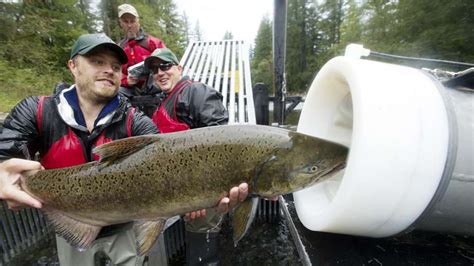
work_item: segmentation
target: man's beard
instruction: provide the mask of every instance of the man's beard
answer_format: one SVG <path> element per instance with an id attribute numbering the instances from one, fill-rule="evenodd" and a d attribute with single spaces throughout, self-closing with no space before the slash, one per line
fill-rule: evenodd
<path id="1" fill-rule="evenodd" d="M 127 31 L 127 35 L 128 39 L 134 39 L 138 36 L 137 35 L 135 32 L 131 31 Z"/>
<path id="2" fill-rule="evenodd" d="M 114 90 L 114 94 L 112 95 L 111 95 L 107 93 L 110 89 L 111 88 L 97 88 L 95 82 L 95 81 L 90 78 L 78 78 L 76 81 L 76 85 L 80 90 L 82 96 L 96 103 L 101 104 L 105 104 L 109 102 L 116 94 L 116 90 Z M 81 76 L 81 73 L 78 74 Z M 104 92 L 105 93 L 100 93 L 100 92 Z"/>

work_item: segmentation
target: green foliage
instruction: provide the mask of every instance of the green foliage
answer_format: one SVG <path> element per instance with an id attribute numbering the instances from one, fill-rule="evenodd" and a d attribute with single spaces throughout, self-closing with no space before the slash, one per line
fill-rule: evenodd
<path id="1" fill-rule="evenodd" d="M 126 2 L 134 6 L 137 10 L 140 16 L 140 24 L 145 32 L 162 40 L 166 46 L 175 52 L 179 58 L 184 53 L 188 41 L 188 28 L 186 15 L 178 15 L 176 4 L 171 0 L 150 0 L 146 1 L 142 0 L 125 1 L 119 0 L 102 0 L 101 5 L 102 18 L 104 22 L 104 32 L 118 42 L 124 37 L 118 21 L 118 13 L 117 6 Z"/>
<path id="2" fill-rule="evenodd" d="M 466 62 L 474 62 L 474 32 L 471 27 L 474 23 L 474 17 L 471 13 L 474 8 L 474 1 L 459 0 L 445 1 L 419 0 L 328 0 L 321 1 L 304 0 L 288 1 L 287 18 L 287 44 L 286 65 L 287 89 L 290 94 L 306 91 L 314 76 L 325 63 L 334 56 L 343 54 L 345 46 L 350 43 L 359 43 L 374 51 L 409 56 Z M 266 72 L 261 70 L 268 67 L 268 62 L 263 58 L 256 59 L 257 51 L 252 66 L 253 81 L 260 81 L 267 78 Z M 417 67 L 442 68 L 455 71 L 463 70 L 441 65 L 395 61 L 389 62 L 402 63 Z M 260 31 L 255 43 L 257 47 L 260 36 Z"/>
<path id="3" fill-rule="evenodd" d="M 202 30 L 200 26 L 199 20 L 197 20 L 195 24 L 195 26 L 192 32 L 192 36 L 193 41 L 202 41 Z"/>
<path id="4" fill-rule="evenodd" d="M 8 111 L 23 98 L 30 95 L 37 95 L 50 94 L 57 83 L 61 81 L 72 82 L 70 74 L 66 67 L 72 45 L 81 34 L 103 31 L 112 38 L 118 41 L 122 36 L 118 21 L 117 6 L 125 1 L 115 0 L 100 0 L 98 7 L 99 12 L 92 11 L 91 6 L 92 0 L 50 0 L 46 1 L 24 0 L 13 3 L 6 3 L 0 2 L 0 23 L 2 27 L 0 34 L 0 111 Z M 147 32 L 163 40 L 168 47 L 174 50 L 178 57 L 182 55 L 188 41 L 188 34 L 187 17 L 177 14 L 176 4 L 171 0 L 127 1 L 135 6 L 140 14 L 141 24 Z"/>
<path id="5" fill-rule="evenodd" d="M 356 42 L 360 42 L 363 32 L 361 21 L 362 17 L 362 10 L 357 4 L 355 0 L 348 0 L 347 3 L 347 9 L 346 13 L 345 18 L 342 22 L 340 30 L 341 30 L 341 35 L 340 42 L 338 45 L 338 49 L 344 48 L 347 44 Z"/>
<path id="6" fill-rule="evenodd" d="M 474 62 L 474 30 L 473 32 L 474 18 L 471 11 L 474 10 L 474 1 L 455 0 L 451 1 L 431 1 L 423 0 L 411 1 L 401 0 L 397 6 L 399 23 L 395 24 L 396 28 L 395 32 L 403 33 L 403 37 L 398 39 L 405 45 L 398 45 L 397 51 L 407 55 L 418 56 L 468 62 Z"/>
<path id="7" fill-rule="evenodd" d="M 267 84 L 267 88 L 273 88 L 273 70 L 272 47 L 272 23 L 267 16 L 261 20 L 257 36 L 255 40 L 255 47 L 253 51 L 253 55 L 251 63 L 251 71 L 253 84 L 260 82 Z"/>
<path id="8" fill-rule="evenodd" d="M 234 39 L 233 35 L 231 31 L 226 31 L 224 35 L 223 40 L 232 40 Z"/>
<path id="9" fill-rule="evenodd" d="M 348 43 L 360 43 L 371 50 L 402 55 L 468 62 L 474 62 L 474 33 L 472 29 L 474 18 L 471 14 L 474 9 L 474 1 L 459 0 L 445 1 L 419 0 L 294 0 L 288 1 L 287 20 L 287 45 L 286 66 L 287 88 L 290 93 L 298 93 L 306 91 L 315 74 L 330 58 L 341 54 Z M 70 82 L 71 78 L 65 66 L 69 56 L 71 47 L 79 35 L 89 32 L 103 31 L 117 41 L 123 36 L 118 23 L 117 6 L 125 2 L 134 5 L 140 14 L 140 22 L 145 31 L 163 40 L 180 57 L 190 39 L 188 19 L 185 14 L 179 15 L 174 0 L 100 0 L 99 15 L 91 11 L 92 0 L 23 0 L 16 3 L 0 3 L 0 24 L 2 28 L 0 35 L 0 109 L 8 110 L 24 96 L 36 94 L 48 94 L 56 83 L 62 80 Z M 270 89 L 273 85 L 272 40 L 272 24 L 270 19 L 263 17 L 255 43 L 252 60 L 252 79 L 254 83 L 263 81 Z M 197 22 L 192 40 L 199 40 L 201 31 Z"/>
<path id="10" fill-rule="evenodd" d="M 102 31 L 108 36 L 117 42 L 121 40 L 122 36 L 122 31 L 119 24 L 118 19 L 118 10 L 117 8 L 122 2 L 119 3 L 117 0 L 101 0 L 99 5 L 100 7 L 100 12 L 99 16 L 103 24 L 102 27 Z"/>
<path id="11" fill-rule="evenodd" d="M 55 72 L 39 74 L 35 68 L 25 68 L 19 69 L 4 60 L 0 59 L 0 112 L 9 112 L 11 108 L 25 97 L 35 95 L 49 95 L 52 93 L 54 85 L 55 84 L 62 79 L 62 72 Z"/>
<path id="12" fill-rule="evenodd" d="M 63 67 L 69 58 L 70 48 L 77 37 L 89 29 L 84 29 L 84 23 L 86 19 L 80 11 L 74 7 L 75 1 L 70 0 L 66 1 L 25 1 L 21 4 L 2 4 L 0 16 L 4 17 L 6 24 L 14 30 L 7 33 L 1 43 L 3 47 L 1 56 L 11 63 L 20 68 L 36 66 L 41 73 L 43 71 L 48 72 L 53 68 Z"/>
<path id="13" fill-rule="evenodd" d="M 319 56 L 314 56 L 323 51 L 317 51 L 326 46 L 319 45 L 325 41 L 322 37 L 327 35 L 322 34 L 319 14 L 313 1 L 307 0 L 295 0 L 288 3 L 287 22 L 287 44 L 286 69 L 287 91 L 294 93 L 298 93 L 306 91 L 311 81 Z"/>
<path id="14" fill-rule="evenodd" d="M 183 17 L 177 13 L 177 8 L 175 4 L 172 0 L 160 0 L 147 4 L 139 5 L 141 11 L 143 15 L 141 19 L 141 22 L 143 26 L 148 32 L 164 41 L 167 47 L 174 51 L 179 58 L 183 54 L 187 44 L 186 39 L 187 26 L 184 22 Z"/>
<path id="15" fill-rule="evenodd" d="M 0 72 L 0 111 L 8 111 L 16 103 L 26 96 L 38 94 L 50 94 L 55 84 L 62 80 L 70 80 L 70 76 L 66 70 L 66 63 L 70 56 L 70 48 L 79 35 L 90 30 L 92 24 L 90 20 L 91 16 L 86 10 L 88 6 L 86 2 L 78 2 L 74 0 L 54 1 L 42 1 L 26 0 L 20 3 L 0 3 L 0 11 L 1 23 L 7 26 L 0 36 Z"/>

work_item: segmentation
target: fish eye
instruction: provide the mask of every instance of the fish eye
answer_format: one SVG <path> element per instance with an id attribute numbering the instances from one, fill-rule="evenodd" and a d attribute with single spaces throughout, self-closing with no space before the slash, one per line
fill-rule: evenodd
<path id="1" fill-rule="evenodd" d="M 309 169 L 310 172 L 316 172 L 318 169 L 319 168 L 315 165 L 312 165 Z"/>

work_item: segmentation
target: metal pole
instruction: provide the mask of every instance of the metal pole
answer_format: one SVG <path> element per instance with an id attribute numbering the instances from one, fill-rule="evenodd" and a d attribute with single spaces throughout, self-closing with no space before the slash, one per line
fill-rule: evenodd
<path id="1" fill-rule="evenodd" d="M 284 124 L 285 118 L 286 87 L 285 68 L 286 42 L 287 7 L 287 0 L 274 0 L 274 5 L 273 37 L 273 52 L 274 74 L 274 92 L 275 94 L 273 115 L 274 121 L 281 125 Z"/>

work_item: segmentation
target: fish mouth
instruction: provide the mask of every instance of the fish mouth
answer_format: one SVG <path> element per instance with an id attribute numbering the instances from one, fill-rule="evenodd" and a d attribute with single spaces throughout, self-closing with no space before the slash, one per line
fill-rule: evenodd
<path id="1" fill-rule="evenodd" d="M 313 185 L 324 180 L 326 180 L 336 175 L 341 171 L 343 171 L 346 167 L 347 164 L 346 161 L 343 161 L 332 168 L 326 169 L 328 170 L 319 175 L 319 177 L 314 180 L 311 185 Z"/>
<path id="2" fill-rule="evenodd" d="M 345 169 L 347 164 L 345 161 L 335 166 L 334 168 L 330 169 L 328 169 L 330 170 L 323 175 L 332 175 L 341 170 Z"/>

